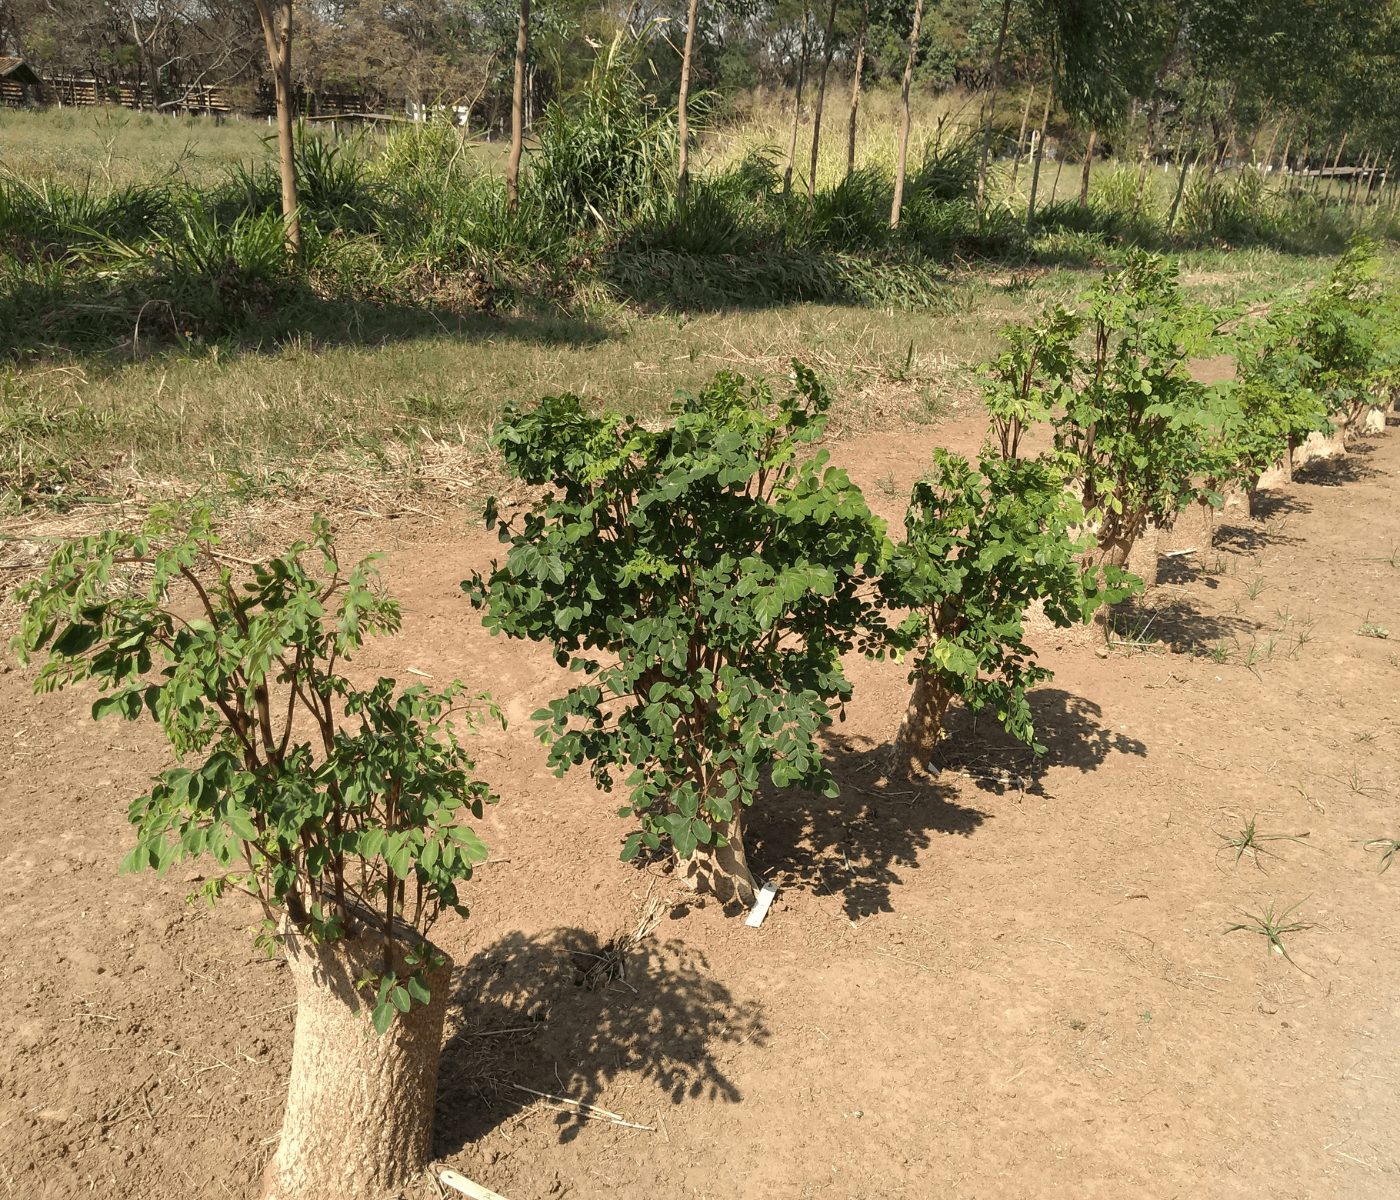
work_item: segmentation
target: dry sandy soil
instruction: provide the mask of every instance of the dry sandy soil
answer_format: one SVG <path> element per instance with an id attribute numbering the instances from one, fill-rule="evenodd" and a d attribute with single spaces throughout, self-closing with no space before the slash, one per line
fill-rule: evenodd
<path id="1" fill-rule="evenodd" d="M 1134 619 L 1137 642 L 1103 657 L 1086 638 L 1038 636 L 1056 679 L 1034 696 L 1048 760 L 1036 766 L 984 722 L 957 721 L 938 777 L 922 785 L 881 778 L 880 762 L 906 697 L 900 669 L 855 662 L 856 700 L 829 743 L 845 791 L 838 801 L 775 795 L 751 815 L 751 857 L 782 889 L 762 929 L 684 897 L 667 878 L 616 861 L 624 826 L 582 777 L 551 777 L 527 717 L 559 680 L 540 648 L 495 642 L 480 629 L 456 585 L 495 545 L 459 513 L 411 526 L 368 520 L 345 527 L 354 544 L 389 546 L 387 578 L 406 604 L 406 632 L 362 660 L 364 668 L 464 678 L 497 694 L 513 720 L 480 742 L 479 767 L 504 798 L 482 824 L 495 858 L 469 887 L 473 916 L 436 930 L 458 965 L 434 1136 L 439 1159 L 515 1200 L 543 1198 L 860 1197 L 1393 1197 L 1400 1194 L 1400 971 L 1394 914 L 1400 869 L 1382 874 L 1367 839 L 1400 835 L 1399 437 L 1392 433 L 1270 495 L 1266 520 L 1223 522 L 1214 552 L 1162 557 L 1160 584 Z M 250 947 L 251 910 L 232 902 L 212 911 L 186 903 L 197 874 L 116 876 L 126 844 L 125 803 L 163 760 L 151 729 L 88 720 L 89 695 L 31 696 L 25 671 L 0 671 L 0 1196 L 252 1197 L 278 1128 L 292 1022 L 290 979 Z M 835 453 L 891 518 L 934 440 L 968 450 L 979 433 L 972 421 L 845 441 Z M 1301 901 L 1287 961 L 1231 922 Z M 588 986 L 607 944 L 651 910 L 660 922 L 623 956 L 624 976 Z M 624 1128 L 552 1108 L 523 1088 L 584 1099 L 656 1131 Z M 1269 855 L 1238 860 L 1221 842 L 1255 816 Z M 1394 641 L 1359 633 L 1366 620 L 1396 631 Z"/>

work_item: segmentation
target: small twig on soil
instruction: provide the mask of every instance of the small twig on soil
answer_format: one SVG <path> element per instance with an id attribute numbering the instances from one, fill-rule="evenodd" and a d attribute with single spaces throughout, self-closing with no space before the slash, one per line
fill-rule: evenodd
<path id="1" fill-rule="evenodd" d="M 579 1115 L 604 1119 L 616 1125 L 655 1133 L 655 1127 L 631 1122 L 618 1114 L 580 1100 L 540 1091 L 509 1081 L 510 1086 L 558 1105 L 571 1106 Z"/>

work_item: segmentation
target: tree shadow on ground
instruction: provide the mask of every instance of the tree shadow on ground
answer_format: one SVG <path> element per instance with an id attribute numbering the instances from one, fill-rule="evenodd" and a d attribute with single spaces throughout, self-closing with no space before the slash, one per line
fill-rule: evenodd
<path id="1" fill-rule="evenodd" d="M 1026 696 L 1032 712 L 1036 737 L 1045 751 L 1040 755 L 1005 731 L 994 715 L 955 708 L 945 722 L 946 735 L 932 764 L 935 769 L 965 776 L 980 789 L 1000 796 L 1010 792 L 1049 796 L 1043 781 L 1052 767 L 1066 767 L 1082 773 L 1091 773 L 1116 754 L 1146 757 L 1149 750 L 1144 742 L 1105 726 L 1101 706 L 1085 697 L 1057 688 L 1047 687 L 1033 690 Z"/>
<path id="2" fill-rule="evenodd" d="M 537 935 L 511 933 L 482 950 L 456 972 L 448 1035 L 441 1060 L 434 1132 L 435 1153 L 448 1157 L 534 1104 L 548 1104 L 535 1091 L 603 1106 L 609 1084 L 623 1078 L 648 1080 L 668 1093 L 671 1105 L 703 1097 L 737 1104 L 742 1095 L 725 1073 L 720 1048 L 767 1044 L 768 1031 L 759 1005 L 739 1000 L 709 973 L 708 961 L 691 946 L 623 933 L 606 942 L 583 928 L 561 928 Z M 553 1118 L 562 1143 L 574 1139 L 590 1118 L 556 1105 Z M 631 1111 L 618 1114 L 635 1123 L 652 1124 L 656 1113 Z"/>
<path id="3" fill-rule="evenodd" d="M 1217 526 L 1213 549 L 1218 551 L 1257 552 L 1271 547 L 1301 544 L 1303 539 L 1286 534 L 1280 529 L 1273 529 L 1262 523 L 1252 521 L 1247 523 L 1230 523 Z"/>
<path id="4" fill-rule="evenodd" d="M 1347 454 L 1312 460 L 1295 470 L 1293 479 L 1296 484 L 1334 487 L 1363 481 L 1377 476 L 1379 472 L 1364 461 L 1364 457 L 1374 452 L 1374 447 L 1363 443 L 1351 445 Z"/>
<path id="5" fill-rule="evenodd" d="M 1277 517 L 1301 514 L 1311 511 L 1311 503 L 1294 494 L 1277 489 L 1263 489 L 1256 495 L 1254 512 L 1257 518 L 1262 521 L 1267 521 Z"/>
<path id="6" fill-rule="evenodd" d="M 1189 596 L 1169 596 L 1155 592 L 1119 608 L 1112 614 L 1111 625 L 1115 642 L 1123 646 L 1144 648 L 1161 645 L 1178 654 L 1201 654 L 1209 652 L 1220 641 L 1251 633 L 1260 628 L 1258 624 L 1239 617 L 1204 612 Z"/>
<path id="7" fill-rule="evenodd" d="M 917 869 L 919 852 L 930 847 L 936 835 L 969 837 L 990 817 L 986 813 L 958 802 L 956 786 L 936 781 L 887 777 L 886 772 L 890 746 L 830 731 L 825 737 L 825 756 L 841 790 L 832 798 L 794 790 L 766 789 L 747 817 L 745 843 L 752 863 L 766 867 L 782 883 L 840 897 L 847 916 L 854 919 L 892 910 L 892 891 L 903 882 L 902 870 Z"/>
<path id="8" fill-rule="evenodd" d="M 257 293 L 221 290 L 221 281 L 182 277 L 159 281 L 116 281 L 77 273 L 57 283 L 22 282 L 0 300 L 0 316 L 9 315 L 12 327 L 5 351 L 22 362 L 66 355 L 112 361 L 148 358 L 165 353 L 187 354 L 216 346 L 221 356 L 277 353 L 286 345 L 313 343 L 316 347 L 377 346 L 443 337 L 568 346 L 592 346 L 612 336 L 602 324 L 539 304 L 525 312 L 497 315 L 464 302 L 404 299 L 395 297 L 357 298 L 325 294 L 305 283 L 284 283 Z"/>

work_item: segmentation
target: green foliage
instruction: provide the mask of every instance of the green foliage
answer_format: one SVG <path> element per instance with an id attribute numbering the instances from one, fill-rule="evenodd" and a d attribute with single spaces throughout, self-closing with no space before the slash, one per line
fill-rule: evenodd
<path id="1" fill-rule="evenodd" d="M 231 888 L 251 893 L 264 908 L 266 936 L 282 918 L 317 941 L 364 936 L 384 939 L 385 973 L 367 981 L 378 989 L 373 1020 L 381 1029 L 405 995 L 421 1000 L 426 930 L 442 909 L 465 913 L 458 890 L 487 852 L 473 831 L 457 822 L 464 809 L 479 817 L 490 796 L 447 717 L 464 695 L 460 682 L 434 693 L 419 685 L 399 691 L 388 677 L 360 687 L 342 669 L 369 636 L 399 629 L 399 605 L 376 586 L 372 559 L 343 568 L 327 522 L 316 520 L 312 538 L 237 575 L 224 556 L 208 509 L 157 508 L 137 533 L 110 531 L 65 543 L 55 551 L 41 577 L 18 593 L 26 608 L 16 645 L 22 656 L 44 655 L 34 686 L 46 692 L 91 679 L 102 689 L 91 715 L 155 720 L 177 758 L 129 808 L 137 842 L 122 867 L 163 871 L 186 859 L 208 855 L 218 869 L 201 889 L 211 904 Z M 470 729 L 476 720 L 469 708 L 457 720 Z M 401 946 L 405 922 L 416 941 Z"/>
<path id="2" fill-rule="evenodd" d="M 790 394 L 776 400 L 768 386 L 725 373 L 675 407 L 673 421 L 655 431 L 615 415 L 594 416 L 572 395 L 549 397 L 529 412 L 511 410 L 494 435 L 512 475 L 546 492 L 527 511 L 503 520 L 492 501 L 486 517 L 510 549 L 505 560 L 462 584 L 492 632 L 549 643 L 557 660 L 585 678 L 534 716 L 556 772 L 587 761 L 595 783 L 608 792 L 621 783 L 629 797 L 621 812 L 635 816 L 642 827 L 626 841 L 624 858 L 668 842 L 683 859 L 702 847 L 720 847 L 767 774 L 775 786 L 836 792 L 815 737 L 851 692 L 839 659 L 878 618 L 870 586 L 887 544 L 861 493 L 822 451 L 806 453 L 824 431 L 829 398 L 811 371 L 796 363 Z"/>
<path id="3" fill-rule="evenodd" d="M 1302 300 L 1293 330 L 1294 343 L 1302 353 L 1300 382 L 1320 396 L 1329 416 L 1342 418 L 1354 425 L 1368 407 L 1381 402 L 1376 392 L 1379 351 L 1382 345 L 1380 291 L 1375 282 L 1378 266 L 1374 245 L 1364 239 L 1356 239 L 1335 265 L 1328 279 Z"/>
<path id="4" fill-rule="evenodd" d="M 1077 381 L 1054 424 L 1056 449 L 1064 456 L 1065 468 L 1080 488 L 1085 510 L 1097 521 L 1099 542 L 1118 564 L 1149 521 L 1165 525 L 1201 494 L 1198 482 L 1213 421 L 1207 390 L 1188 371 L 1188 360 L 1204 347 L 1211 324 L 1207 313 L 1187 306 L 1181 297 L 1175 264 L 1154 255 L 1133 251 L 1121 267 L 1110 269 L 1086 298 L 1092 347 L 1076 368 Z"/>
<path id="5" fill-rule="evenodd" d="M 912 610 L 892 634 L 893 643 L 910 656 L 912 680 L 925 675 L 946 695 L 960 697 L 973 712 L 990 708 L 1008 732 L 1043 753 L 1036 741 L 1026 690 L 1051 676 L 1025 641 L 1023 617 L 1032 603 L 1043 603 L 1045 615 L 1060 628 L 1089 619 L 1100 604 L 1124 598 L 1126 588 L 1102 589 L 1080 562 L 1093 540 L 1074 532 L 1085 520 L 1080 503 L 1065 490 L 1063 477 L 1050 461 L 984 456 L 976 467 L 957 454 L 937 449 L 932 471 L 915 485 L 905 520 L 905 535 L 880 583 L 888 605 Z"/>
<path id="6" fill-rule="evenodd" d="M 993 435 L 1003 458 L 1019 458 L 1020 443 L 1026 431 L 1067 408 L 1075 396 L 1076 341 L 1082 329 L 1082 318 L 1064 305 L 1053 305 L 1045 311 L 1039 323 L 1030 326 L 1008 325 L 1001 330 L 1006 349 L 982 370 L 983 395 Z"/>

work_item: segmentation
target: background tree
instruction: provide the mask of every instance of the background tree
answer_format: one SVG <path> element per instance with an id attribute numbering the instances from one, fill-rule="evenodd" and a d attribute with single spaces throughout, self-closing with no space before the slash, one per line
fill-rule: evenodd
<path id="1" fill-rule="evenodd" d="M 253 0 L 262 25 L 268 59 L 273 75 L 275 95 L 282 211 L 285 224 L 288 249 L 294 255 L 300 255 L 301 233 L 297 188 L 296 159 L 293 137 L 292 45 L 293 17 L 292 0 Z"/>

